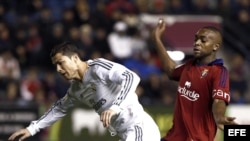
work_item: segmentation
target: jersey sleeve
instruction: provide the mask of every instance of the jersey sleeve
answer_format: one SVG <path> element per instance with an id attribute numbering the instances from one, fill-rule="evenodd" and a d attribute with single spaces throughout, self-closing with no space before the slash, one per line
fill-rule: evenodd
<path id="1" fill-rule="evenodd" d="M 121 85 L 121 89 L 117 95 L 117 96 L 110 109 L 111 109 L 117 112 L 118 113 L 120 112 L 120 108 L 119 107 L 122 102 L 126 99 L 128 94 L 133 93 L 135 93 L 135 91 L 140 81 L 140 80 L 139 76 L 135 73 L 131 71 L 125 67 L 120 65 L 114 65 L 109 74 L 109 80 L 113 82 L 111 83 L 117 83 Z"/>
<path id="2" fill-rule="evenodd" d="M 181 77 L 183 70 L 190 66 L 194 63 L 194 60 L 192 59 L 187 60 L 185 63 L 184 63 L 177 66 L 176 67 L 173 72 L 170 78 L 172 80 L 179 81 Z"/>
<path id="3" fill-rule="evenodd" d="M 186 65 L 187 64 L 183 64 L 176 66 L 176 67 L 173 72 L 170 78 L 172 80 L 179 81 L 182 73 Z"/>
<path id="4" fill-rule="evenodd" d="M 220 68 L 215 71 L 217 72 L 213 72 L 214 76 L 213 81 L 213 99 L 218 99 L 223 100 L 228 104 L 230 100 L 230 96 L 229 81 L 229 74 L 228 70 L 224 67 L 218 67 Z"/>
<path id="5" fill-rule="evenodd" d="M 52 125 L 55 122 L 66 115 L 67 110 L 74 105 L 74 99 L 69 96 L 69 94 L 68 92 L 64 97 L 60 99 L 56 102 L 53 105 L 47 112 L 37 120 L 36 121 L 32 121 L 30 125 L 27 128 L 31 134 L 32 136 L 39 132 L 40 130 Z M 67 91 L 69 92 L 69 90 Z"/>

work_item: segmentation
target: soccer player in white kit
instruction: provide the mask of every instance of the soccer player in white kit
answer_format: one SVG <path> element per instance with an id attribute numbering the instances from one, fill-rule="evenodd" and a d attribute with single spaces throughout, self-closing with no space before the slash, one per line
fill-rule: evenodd
<path id="1" fill-rule="evenodd" d="M 137 95 L 135 91 L 139 83 L 140 79 L 136 74 L 122 65 L 102 58 L 98 58 L 93 60 L 84 61 L 83 62 L 79 56 L 77 48 L 73 43 L 66 42 L 53 48 L 51 52 L 51 57 L 53 64 L 57 67 L 57 72 L 72 82 L 65 96 L 57 101 L 40 119 L 31 122 L 31 123 L 27 128 L 21 129 L 12 134 L 8 139 L 12 141 L 19 136 L 19 141 L 21 141 L 29 137 L 34 135 L 42 129 L 52 125 L 55 122 L 66 115 L 68 109 L 73 107 L 79 102 L 83 103 L 93 108 L 100 115 L 100 120 L 103 124 L 110 132 L 112 136 L 118 135 L 122 141 L 160 141 L 160 133 L 158 127 L 154 121 L 144 110 L 141 104 L 139 103 Z"/>

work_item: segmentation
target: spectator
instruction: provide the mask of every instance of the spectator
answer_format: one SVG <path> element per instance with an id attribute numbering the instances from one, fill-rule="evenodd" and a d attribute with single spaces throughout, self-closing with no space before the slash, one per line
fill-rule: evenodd
<path id="1" fill-rule="evenodd" d="M 115 58 L 122 62 L 132 56 L 132 52 L 133 48 L 132 45 L 132 41 L 131 37 L 127 35 L 127 24 L 125 22 L 121 21 L 120 21 L 116 23 L 115 23 L 114 27 L 114 31 L 108 35 L 108 41 L 110 49 Z"/>
<path id="2" fill-rule="evenodd" d="M 21 96 L 24 100 L 29 101 L 33 101 L 35 97 L 36 92 L 42 87 L 41 81 L 39 80 L 38 76 L 38 72 L 37 68 L 33 67 L 35 68 L 30 68 L 24 76 L 22 80 L 21 81 L 20 87 L 21 91 Z"/>
<path id="3" fill-rule="evenodd" d="M 4 91 L 6 91 L 6 89 L 10 82 L 14 80 L 15 81 L 20 79 L 21 77 L 21 73 L 20 66 L 17 59 L 14 57 L 10 49 L 2 47 L 0 53 L 0 89 Z"/>
<path id="4" fill-rule="evenodd" d="M 243 56 L 240 54 L 234 54 L 231 59 L 230 66 L 230 81 L 232 97 L 232 103 L 245 103 L 244 100 L 244 96 L 246 93 L 248 89 L 247 88 L 247 75 L 246 64 L 245 64 Z"/>

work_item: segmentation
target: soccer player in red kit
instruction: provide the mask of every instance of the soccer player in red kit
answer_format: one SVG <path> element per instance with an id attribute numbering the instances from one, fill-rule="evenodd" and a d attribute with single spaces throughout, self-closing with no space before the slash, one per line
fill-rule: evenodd
<path id="1" fill-rule="evenodd" d="M 183 64 L 178 66 L 176 64 L 169 56 L 166 52 L 164 45 L 161 40 L 161 36 L 165 30 L 166 24 L 164 20 L 160 19 L 157 26 L 154 28 L 153 37 L 156 44 L 156 48 L 163 65 L 163 69 L 171 80 L 179 81 L 173 119 L 173 126 L 162 140 L 165 141 L 214 141 L 217 131 L 217 127 L 223 130 L 225 124 L 237 124 L 234 117 L 226 117 L 225 115 L 226 107 L 230 101 L 229 80 L 228 71 L 223 65 L 223 59 L 216 59 L 216 51 L 222 46 L 222 37 L 221 33 L 217 28 L 209 26 L 200 28 L 195 36 L 193 51 L 194 58 L 189 60 Z"/>

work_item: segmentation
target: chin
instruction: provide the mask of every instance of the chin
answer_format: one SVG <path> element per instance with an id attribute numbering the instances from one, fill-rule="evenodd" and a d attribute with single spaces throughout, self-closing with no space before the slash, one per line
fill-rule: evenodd
<path id="1" fill-rule="evenodd" d="M 65 78 L 63 79 L 70 80 L 72 79 L 66 76 L 62 76 Z"/>
<path id="2" fill-rule="evenodd" d="M 73 78 L 67 77 L 64 78 L 68 80 L 73 80 Z"/>
<path id="3" fill-rule="evenodd" d="M 201 58 L 200 54 L 194 54 L 193 57 L 197 59 Z"/>

